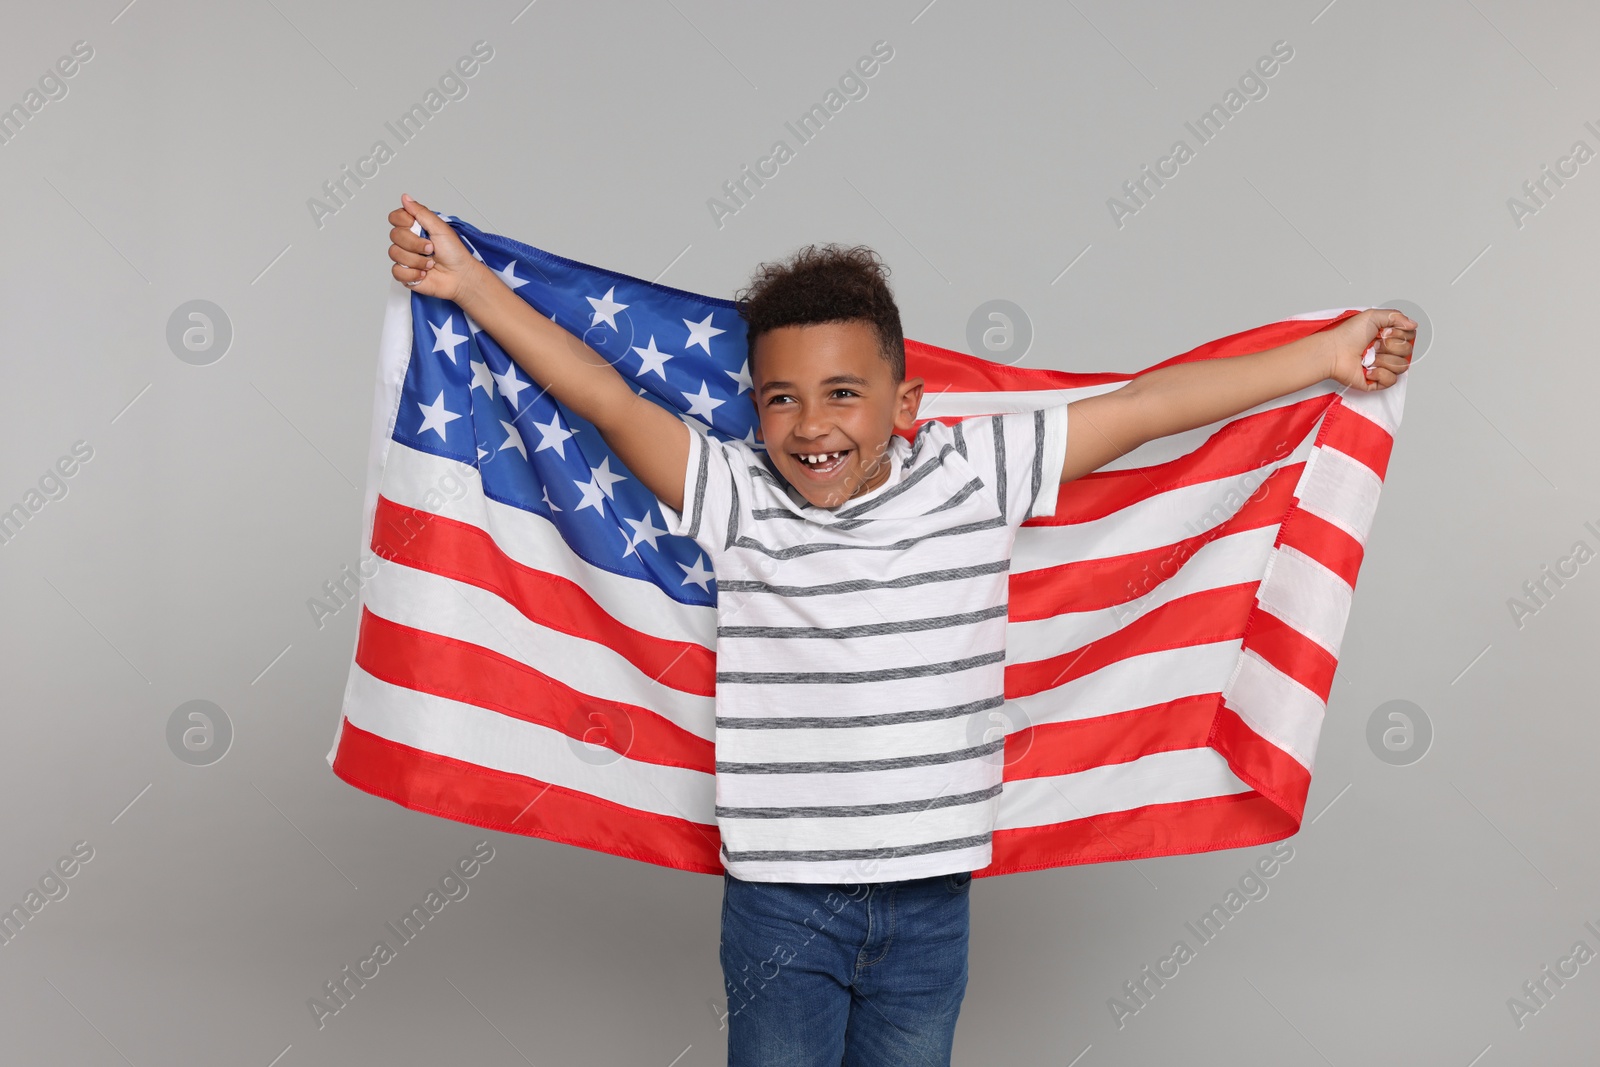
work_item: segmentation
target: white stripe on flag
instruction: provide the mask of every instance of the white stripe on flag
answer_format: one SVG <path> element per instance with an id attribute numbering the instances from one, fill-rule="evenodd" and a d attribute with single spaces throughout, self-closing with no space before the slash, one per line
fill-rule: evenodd
<path id="1" fill-rule="evenodd" d="M 1286 545 L 1279 548 L 1272 562 L 1271 580 L 1259 586 L 1257 599 L 1261 607 L 1324 648 L 1336 659 L 1353 598 L 1353 589 L 1338 575 L 1291 546 Z"/>
<path id="2" fill-rule="evenodd" d="M 1181 597 L 1226 586 L 1258 581 L 1277 534 L 1277 525 L 1247 530 L 1214 539 L 1195 552 L 1165 582 L 1158 567 L 1140 578 L 1133 591 L 1129 591 L 1130 601 L 1097 610 L 1064 613 L 1042 619 L 1010 622 L 1007 634 L 1007 664 L 1025 663 L 1059 655 L 1115 633 L 1139 617 Z"/>
<path id="3" fill-rule="evenodd" d="M 1409 375 L 1402 375 L 1393 386 L 1374 392 L 1348 390 L 1342 394 L 1341 399 L 1347 410 L 1372 421 L 1391 437 L 1394 437 L 1400 423 Z"/>
<path id="4" fill-rule="evenodd" d="M 710 741 L 714 736 L 714 699 L 676 690 L 650 678 L 610 647 L 534 624 L 499 596 L 469 584 L 410 568 L 390 566 L 367 585 L 365 604 L 374 614 L 389 621 L 488 649 L 531 667 L 587 695 L 653 710 L 691 733 Z"/>
<path id="5" fill-rule="evenodd" d="M 573 750 L 574 742 L 564 733 L 500 713 L 383 682 L 354 665 L 344 707 L 345 715 L 352 725 L 397 743 L 465 762 L 543 781 L 647 812 L 714 825 L 714 776 L 705 772 L 632 760 L 621 755 L 609 763 L 588 763 Z"/>
<path id="6" fill-rule="evenodd" d="M 1297 493 L 1305 510 L 1343 529 L 1358 542 L 1364 544 L 1372 522 L 1383 483 L 1369 467 L 1357 460 L 1332 448 L 1318 447 L 1302 477 Z"/>
<path id="7" fill-rule="evenodd" d="M 1224 700 L 1253 731 L 1301 763 L 1308 771 L 1312 769 L 1321 725 L 1325 710 L 1323 700 L 1314 693 L 1249 650 L 1245 650 L 1239 659 L 1238 670 L 1224 689 Z"/>
<path id="8" fill-rule="evenodd" d="M 1091 673 L 1040 692 L 1010 700 L 1005 705 L 1011 718 L 1019 725 L 1083 720 L 1166 703 L 1193 695 L 1221 692 L 1238 658 L 1242 641 L 1230 640 L 1176 648 L 1120 659 Z"/>
<path id="9" fill-rule="evenodd" d="M 1000 799 L 998 829 L 1010 829 L 1049 825 L 1113 813 L 1152 804 L 1176 803 L 1251 792 L 1251 788 L 1234 775 L 1221 755 L 1209 748 L 1190 748 L 1155 753 L 1126 763 L 1105 765 L 1070 774 L 1007 781 Z"/>
<path id="10" fill-rule="evenodd" d="M 955 417 L 1029 410 L 1115 391 L 1125 383 L 1116 382 L 1073 389 L 1051 390 L 1020 390 L 1012 392 L 949 391 L 925 395 L 918 414 L 918 419 Z M 1335 392 L 1341 387 L 1329 379 L 1241 411 L 1227 419 L 1149 441 L 1135 449 L 1099 467 L 1097 471 L 1114 471 L 1159 465 L 1185 456 L 1199 448 L 1222 427 L 1238 419 L 1280 409 Z M 1075 429 L 1069 424 L 1069 438 Z"/>
<path id="11" fill-rule="evenodd" d="M 715 607 L 686 604 L 672 599 L 653 584 L 588 564 L 571 552 L 552 523 L 542 515 L 494 501 L 482 495 L 475 467 L 426 453 L 395 442 L 384 483 L 384 496 L 396 503 L 489 531 L 498 549 L 510 559 L 526 567 L 571 580 L 582 587 L 609 616 L 636 630 L 668 640 L 693 641 L 714 650 L 716 632 Z M 470 488 L 455 501 L 446 497 L 425 506 L 425 497 L 452 479 Z"/>
<path id="12" fill-rule="evenodd" d="M 1306 459 L 1314 451 L 1307 440 L 1280 460 L 1253 471 L 1170 489 L 1096 519 L 1063 525 L 1018 527 L 1011 572 L 1018 573 L 1089 560 L 1165 548 L 1187 538 L 1206 532 L 1232 517 L 1249 497 L 1253 496 L 1275 469 Z"/>

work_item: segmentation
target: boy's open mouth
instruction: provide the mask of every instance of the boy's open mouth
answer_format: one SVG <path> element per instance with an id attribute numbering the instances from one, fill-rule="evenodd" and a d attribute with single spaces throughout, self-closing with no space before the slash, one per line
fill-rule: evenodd
<path id="1" fill-rule="evenodd" d="M 846 449 L 827 452 L 809 453 L 791 453 L 801 468 L 805 470 L 808 477 L 817 480 L 824 480 L 829 478 L 845 466 L 853 449 Z"/>

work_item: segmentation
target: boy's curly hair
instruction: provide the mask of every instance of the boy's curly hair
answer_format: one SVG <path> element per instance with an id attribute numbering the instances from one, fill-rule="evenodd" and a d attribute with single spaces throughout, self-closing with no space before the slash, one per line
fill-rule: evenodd
<path id="1" fill-rule="evenodd" d="M 747 322 L 748 353 L 753 365 L 757 338 L 762 334 L 778 327 L 858 320 L 867 322 L 876 332 L 881 356 L 889 363 L 894 384 L 900 384 L 905 378 L 905 346 L 899 310 L 886 279 L 889 271 L 876 251 L 862 244 L 850 248 L 833 243 L 804 246 L 785 261 L 760 264 L 748 285 L 734 297 L 741 317 Z"/>

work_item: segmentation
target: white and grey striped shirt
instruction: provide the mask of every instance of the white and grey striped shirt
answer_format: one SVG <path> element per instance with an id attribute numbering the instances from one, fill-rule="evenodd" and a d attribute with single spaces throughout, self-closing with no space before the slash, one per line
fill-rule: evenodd
<path id="1" fill-rule="evenodd" d="M 903 880 L 978 869 L 988 865 L 1003 768 L 1003 742 L 990 715 L 1003 704 L 1009 568 L 1016 528 L 1029 517 L 1054 514 L 1066 444 L 1066 405 L 1032 411 L 972 417 L 950 425 L 929 419 L 910 441 L 890 437 L 891 473 L 885 484 L 834 509 L 815 507 L 785 481 L 765 454 L 741 442 L 692 433 L 682 513 L 661 505 L 670 533 L 691 537 L 707 551 L 717 583 L 716 809 L 725 870 L 744 881 L 838 883 Z"/>

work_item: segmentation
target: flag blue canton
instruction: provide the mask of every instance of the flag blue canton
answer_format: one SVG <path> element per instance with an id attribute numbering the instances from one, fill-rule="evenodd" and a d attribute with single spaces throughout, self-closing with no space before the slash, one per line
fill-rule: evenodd
<path id="1" fill-rule="evenodd" d="M 486 498 L 548 518 L 574 553 L 595 567 L 652 583 L 683 604 L 714 605 L 716 587 L 703 552 L 690 538 L 669 535 L 656 497 L 631 475 L 594 426 L 542 389 L 453 302 L 412 293 L 413 339 L 393 439 L 411 448 L 477 467 Z M 718 438 L 743 440 L 755 447 L 756 410 L 751 402 L 745 326 L 734 304 L 569 260 L 502 236 L 485 233 L 456 217 L 442 214 L 477 259 L 496 272 L 520 298 L 605 357 L 641 395 Z"/>

